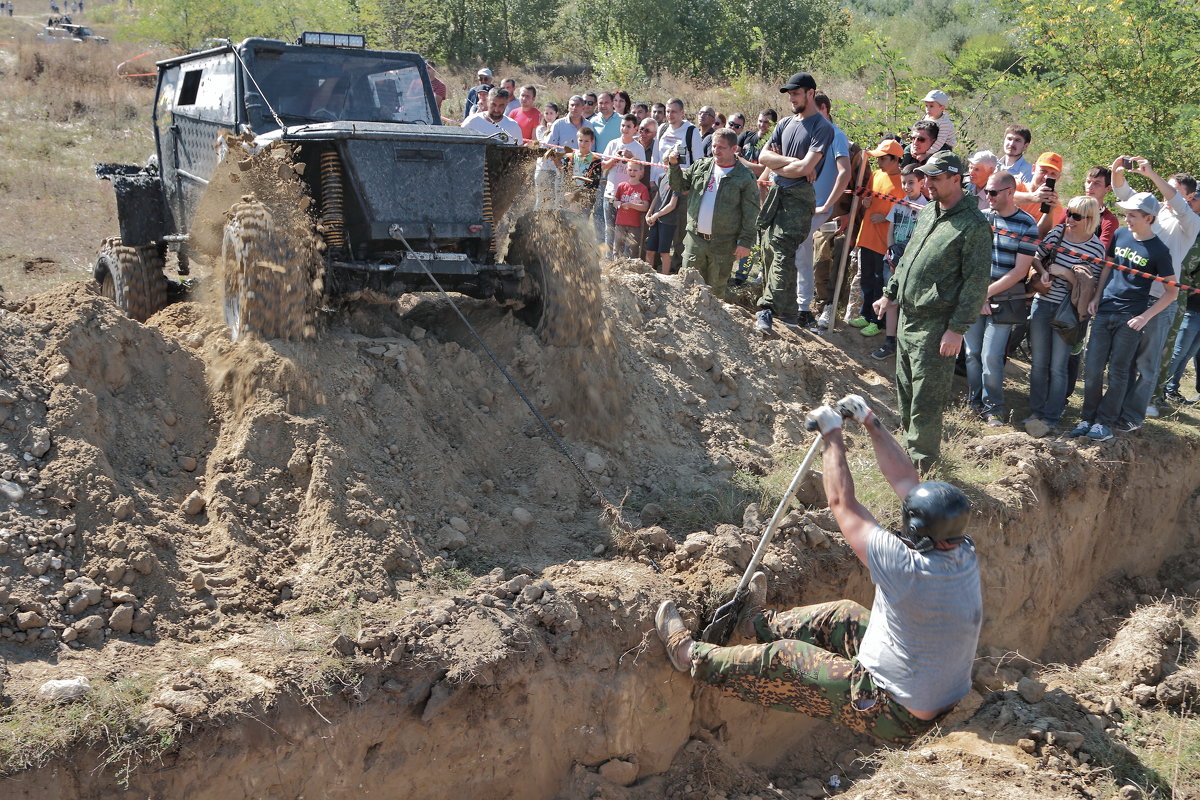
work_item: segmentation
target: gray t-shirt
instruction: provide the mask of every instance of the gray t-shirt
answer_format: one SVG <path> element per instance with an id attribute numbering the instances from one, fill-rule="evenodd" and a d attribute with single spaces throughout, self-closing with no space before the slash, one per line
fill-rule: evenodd
<path id="1" fill-rule="evenodd" d="M 769 143 L 778 146 L 782 155 L 802 159 L 810 152 L 818 152 L 827 155 L 833 147 L 835 134 L 833 125 L 818 112 L 806 117 L 786 117 L 776 125 Z M 802 178 L 788 178 L 776 175 L 775 180 L 782 189 L 807 181 Z M 822 167 L 818 164 L 818 173 Z"/>
<path id="2" fill-rule="evenodd" d="M 965 542 L 950 550 L 935 550 L 923 554 L 909 548 L 897 536 L 876 525 L 868 537 L 867 562 L 876 591 L 868 627 L 857 658 L 879 684 L 904 706 L 927 712 L 948 707 L 963 698 L 971 689 L 971 667 L 975 656 L 982 620 L 982 600 L 978 564 L 974 546 Z"/>

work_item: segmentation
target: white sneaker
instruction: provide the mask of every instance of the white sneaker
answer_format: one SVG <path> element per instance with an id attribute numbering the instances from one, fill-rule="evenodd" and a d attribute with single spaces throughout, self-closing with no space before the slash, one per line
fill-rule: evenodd
<path id="1" fill-rule="evenodd" d="M 827 305 L 817 319 L 817 325 L 822 329 L 828 330 L 832 326 L 833 316 L 833 309 L 831 305 Z"/>
<path id="2" fill-rule="evenodd" d="M 1159 410 L 1156 405 L 1152 404 L 1147 406 L 1145 416 L 1149 418 L 1156 418 L 1160 416 Z"/>

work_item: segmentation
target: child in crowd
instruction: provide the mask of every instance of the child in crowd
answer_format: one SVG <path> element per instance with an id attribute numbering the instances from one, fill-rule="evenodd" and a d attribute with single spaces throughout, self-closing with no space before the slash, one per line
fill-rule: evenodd
<path id="1" fill-rule="evenodd" d="M 929 202 L 924 195 L 925 175 L 917 170 L 918 164 L 910 163 L 901 170 L 901 186 L 905 196 L 905 202 L 895 203 L 886 215 L 886 220 L 890 224 L 885 257 L 884 286 L 890 280 L 890 276 L 898 267 L 905 248 L 915 227 L 918 211 Z M 870 355 L 875 359 L 883 360 L 895 354 L 898 310 L 892 307 L 886 314 L 885 323 L 886 341 Z"/>
<path id="2" fill-rule="evenodd" d="M 595 200 L 596 193 L 603 176 L 601 158 L 593 150 L 596 138 L 595 133 L 590 127 L 581 127 L 578 132 L 578 150 L 567 157 L 566 166 L 570 181 L 570 187 L 567 192 L 567 204 L 572 211 L 580 213 L 590 212 Z"/>
<path id="3" fill-rule="evenodd" d="M 559 174 L 556 157 L 548 150 L 547 154 L 537 159 L 535 173 L 535 209 L 545 206 L 554 207 L 558 205 L 551 200 L 558 194 Z M 551 129 L 559 116 L 559 106 L 552 101 L 545 105 L 542 115 L 542 123 L 535 129 L 534 138 L 540 143 L 545 143 L 549 136 Z"/>
<path id="4" fill-rule="evenodd" d="M 616 209 L 615 219 L 616 227 L 615 257 L 637 258 L 640 247 L 639 239 L 642 226 L 642 218 L 649 206 L 649 191 L 642 181 L 645 166 L 636 162 L 630 162 L 627 166 L 628 180 L 621 182 L 616 188 L 613 201 Z"/>
<path id="5" fill-rule="evenodd" d="M 926 114 L 923 119 L 936 123 L 938 127 L 937 137 L 929 149 L 930 154 L 943 149 L 952 149 L 957 143 L 957 139 L 954 124 L 946 114 L 945 111 L 949 103 L 950 98 L 943 90 L 932 90 L 922 99 Z"/>
<path id="6" fill-rule="evenodd" d="M 863 300 L 857 317 L 850 320 L 849 325 L 861 329 L 861 334 L 868 337 L 880 334 L 880 321 L 872 305 L 882 296 L 884 285 L 883 272 L 889 225 L 886 217 L 897 199 L 903 197 L 901 167 L 904 147 L 895 139 L 883 139 L 876 149 L 867 151 L 867 155 L 875 158 L 879 168 L 872 176 L 868 186 L 872 194 L 865 199 L 862 205 L 867 215 L 860 228 L 856 243 Z"/>
<path id="7" fill-rule="evenodd" d="M 677 222 L 678 195 L 670 188 L 669 173 L 664 172 L 658 179 L 657 191 L 651 208 L 645 219 L 649 227 L 646 244 L 646 262 L 653 264 L 654 255 L 658 253 L 660 260 L 660 272 L 665 275 L 671 274 L 672 248 Z"/>

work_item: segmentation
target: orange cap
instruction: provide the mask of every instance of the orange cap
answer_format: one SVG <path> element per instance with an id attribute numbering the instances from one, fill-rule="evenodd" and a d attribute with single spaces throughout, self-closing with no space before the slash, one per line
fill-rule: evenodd
<path id="1" fill-rule="evenodd" d="M 1037 160 L 1035 166 L 1052 169 L 1060 173 L 1063 171 L 1063 161 L 1061 155 L 1053 152 L 1045 152 L 1040 155 Z"/>
<path id="2" fill-rule="evenodd" d="M 893 139 L 886 139 L 881 141 L 875 149 L 868 151 L 868 155 L 878 158 L 883 155 L 890 155 L 899 158 L 903 158 L 903 146 L 897 141 Z"/>

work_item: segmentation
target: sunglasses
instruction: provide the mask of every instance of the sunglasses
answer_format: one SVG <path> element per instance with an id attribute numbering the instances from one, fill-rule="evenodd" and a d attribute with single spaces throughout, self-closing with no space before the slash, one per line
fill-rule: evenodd
<path id="1" fill-rule="evenodd" d="M 729 127 L 734 130 L 739 130 L 743 129 L 743 124 L 739 123 L 729 123 Z"/>
<path id="2" fill-rule="evenodd" d="M 1082 221 L 1087 218 L 1085 216 L 1069 210 L 1066 214 L 1067 218 L 1076 221 Z"/>
<path id="3" fill-rule="evenodd" d="M 1013 187 L 1009 187 L 999 190 L 987 189 L 983 189 L 984 193 L 991 197 L 995 197 L 1003 192 L 1015 188 Z"/>
<path id="4" fill-rule="evenodd" d="M 914 137 L 914 141 L 922 143 L 931 141 L 931 139 L 927 137 Z"/>

